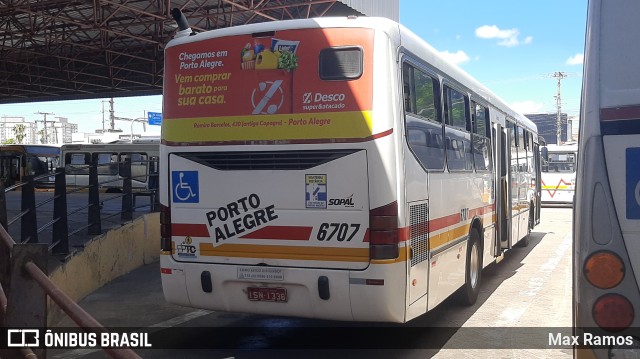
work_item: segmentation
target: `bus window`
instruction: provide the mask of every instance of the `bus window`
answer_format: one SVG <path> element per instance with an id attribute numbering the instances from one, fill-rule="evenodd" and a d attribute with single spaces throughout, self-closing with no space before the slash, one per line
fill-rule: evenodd
<path id="1" fill-rule="evenodd" d="M 127 158 L 131 157 L 131 175 L 132 179 L 141 182 L 147 182 L 148 164 L 147 154 L 135 153 L 131 153 L 129 154 L 121 154 L 120 160 L 122 164 Z"/>
<path id="2" fill-rule="evenodd" d="M 351 80 L 360 78 L 363 72 L 363 50 L 359 47 L 338 47 L 336 48 L 327 48 L 320 51 L 319 60 L 319 75 L 322 80 Z"/>
<path id="3" fill-rule="evenodd" d="M 407 138 L 409 146 L 423 167 L 430 170 L 442 170 L 444 166 L 444 155 L 441 122 L 438 109 L 438 99 L 433 95 L 439 93 L 439 82 L 434 78 L 405 62 L 403 68 L 403 82 L 405 105 L 407 133 Z"/>
<path id="4" fill-rule="evenodd" d="M 117 153 L 96 153 L 97 157 L 98 167 L 97 166 L 98 175 L 116 175 L 118 172 L 118 157 Z"/>
<path id="5" fill-rule="evenodd" d="M 471 171 L 473 168 L 473 158 L 470 133 L 468 131 L 470 122 L 467 109 L 468 97 L 459 91 L 445 85 L 444 90 L 445 117 L 446 129 L 446 150 L 447 166 L 450 171 Z"/>
<path id="6" fill-rule="evenodd" d="M 485 107 L 474 102 L 472 102 L 472 109 L 474 113 L 473 117 L 474 121 L 473 126 L 474 130 L 473 143 L 473 151 L 475 168 L 479 171 L 491 170 L 491 149 L 488 129 L 490 128 L 489 122 L 488 109 Z"/>
<path id="7" fill-rule="evenodd" d="M 466 96 L 457 90 L 445 86 L 445 124 L 466 130 L 469 130 L 467 118 L 466 104 L 468 100 Z"/>
<path id="8" fill-rule="evenodd" d="M 88 153 L 67 153 L 65 160 L 66 166 L 66 170 L 67 174 L 80 175 L 89 175 L 89 170 L 90 158 Z"/>
<path id="9" fill-rule="evenodd" d="M 549 153 L 548 171 L 545 172 L 575 172 L 575 156 L 573 153 L 565 152 L 560 152 L 556 153 Z"/>

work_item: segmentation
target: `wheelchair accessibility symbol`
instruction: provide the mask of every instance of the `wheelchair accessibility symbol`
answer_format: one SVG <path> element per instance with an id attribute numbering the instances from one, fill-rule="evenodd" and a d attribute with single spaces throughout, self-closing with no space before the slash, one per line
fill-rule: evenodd
<path id="1" fill-rule="evenodd" d="M 173 202 L 178 203 L 199 203 L 199 194 L 198 171 L 172 171 L 173 197 Z"/>

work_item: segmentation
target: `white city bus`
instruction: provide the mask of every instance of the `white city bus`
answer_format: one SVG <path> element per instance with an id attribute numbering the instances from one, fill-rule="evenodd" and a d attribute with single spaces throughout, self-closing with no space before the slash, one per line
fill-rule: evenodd
<path id="1" fill-rule="evenodd" d="M 157 166 L 159 155 L 159 139 L 152 140 L 138 139 L 133 142 L 123 142 L 100 144 L 67 144 L 62 146 L 61 151 L 62 164 L 65 168 L 66 174 L 66 185 L 72 187 L 89 185 L 89 168 L 93 161 L 98 165 L 97 170 L 99 187 L 110 192 L 121 192 L 123 184 L 123 177 L 120 172 L 122 170 L 121 166 L 127 157 L 131 159 L 132 188 L 140 190 L 147 190 L 151 188 L 156 188 L 157 182 Z"/>
<path id="2" fill-rule="evenodd" d="M 569 144 L 557 145 L 551 144 L 541 149 L 543 159 L 542 160 L 541 183 L 542 186 L 541 199 L 542 204 L 572 204 L 575 191 L 575 184 L 577 157 L 577 144 Z"/>
<path id="3" fill-rule="evenodd" d="M 432 309 L 456 291 L 466 304 L 477 300 L 482 269 L 520 241 L 526 243 L 536 219 L 540 164 L 536 127 L 459 68 L 445 61 L 434 49 L 398 23 L 379 18 L 323 18 L 244 25 L 173 39 L 166 47 L 160 179 L 162 248 L 161 257 L 162 286 L 167 302 L 214 310 L 357 321 L 406 322 Z"/>
<path id="4" fill-rule="evenodd" d="M 637 65 L 640 49 L 636 44 L 640 41 L 640 3 L 632 0 L 589 0 L 587 23 L 577 181 L 574 211 L 574 266 L 573 270 L 574 290 L 574 334 L 582 339 L 574 352 L 576 358 L 638 358 L 640 354 L 640 340 L 638 335 L 640 306 L 640 255 L 640 73 Z M 585 337 L 595 337 L 603 340 L 586 342 Z"/>

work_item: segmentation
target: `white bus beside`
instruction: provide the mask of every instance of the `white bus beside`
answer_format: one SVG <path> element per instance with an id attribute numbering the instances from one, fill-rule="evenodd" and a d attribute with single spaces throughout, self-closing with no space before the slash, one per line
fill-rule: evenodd
<path id="1" fill-rule="evenodd" d="M 583 84 L 581 106 L 581 119 L 576 193 L 574 208 L 573 295 L 574 331 L 580 345 L 575 347 L 574 358 L 640 358 L 640 274 L 640 73 L 637 66 L 640 50 L 636 44 L 640 41 L 640 2 L 631 0 L 590 0 L 588 10 Z M 584 338 L 597 338 L 587 342 Z"/>
<path id="2" fill-rule="evenodd" d="M 463 71 L 440 57 L 438 52 L 401 25 L 383 18 L 323 18 L 244 25 L 174 39 L 166 45 L 160 180 L 162 250 L 160 258 L 163 290 L 167 302 L 214 310 L 357 321 L 407 322 L 433 308 L 457 291 L 463 302 L 474 303 L 479 291 L 482 269 L 521 240 L 525 245 L 536 218 L 540 167 L 536 127 Z"/>
<path id="3" fill-rule="evenodd" d="M 124 142 L 101 144 L 66 144 L 62 146 L 61 151 L 62 164 L 65 168 L 67 186 L 74 187 L 88 186 L 89 182 L 89 168 L 92 163 L 96 162 L 99 187 L 110 192 L 121 192 L 123 183 L 121 172 L 121 166 L 127 158 L 131 159 L 132 188 L 139 190 L 146 190 L 157 187 L 157 177 L 159 153 L 159 140 L 146 140 L 134 140 L 134 142 Z"/>
<path id="4" fill-rule="evenodd" d="M 556 205 L 557 204 L 572 204 L 575 192 L 575 183 L 577 159 L 577 144 L 567 144 L 559 145 L 551 144 L 541 149 L 542 156 L 541 181 L 542 188 L 541 195 L 541 202 L 544 204 Z"/>

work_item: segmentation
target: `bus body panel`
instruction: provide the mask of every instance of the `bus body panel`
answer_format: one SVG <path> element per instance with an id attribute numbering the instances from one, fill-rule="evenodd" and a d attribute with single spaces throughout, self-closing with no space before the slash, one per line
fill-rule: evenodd
<path id="1" fill-rule="evenodd" d="M 638 46 L 628 46 L 639 41 L 640 27 L 637 18 L 640 14 L 640 3 L 626 0 L 614 1 L 590 0 L 587 21 L 578 162 L 574 214 L 574 235 L 573 302 L 575 335 L 593 331 L 599 335 L 613 335 L 620 337 L 635 335 L 640 324 L 638 317 L 640 310 L 640 284 L 638 277 L 640 266 L 638 242 L 640 238 L 640 204 L 638 186 L 640 179 L 638 172 L 640 133 L 640 74 L 637 70 Z M 586 263 L 596 254 L 615 255 L 624 268 L 622 279 L 606 288 L 591 283 L 587 278 L 588 271 Z M 603 358 L 637 356 L 637 337 L 629 349 L 623 346 L 574 348 L 574 357 L 579 358 Z M 625 302 L 630 305 L 631 314 L 624 317 L 624 327 L 612 329 L 599 327 L 596 316 L 619 312 Z M 616 298 L 620 301 L 614 306 L 605 307 L 599 311 L 593 307 L 604 298 Z"/>
<path id="2" fill-rule="evenodd" d="M 603 143 L 605 151 L 606 162 L 608 166 L 609 180 L 611 187 L 611 193 L 616 213 L 619 213 L 618 222 L 628 253 L 640 253 L 640 175 L 639 171 L 640 165 L 640 144 L 638 135 L 619 135 L 617 136 L 603 136 Z M 634 273 L 640 273 L 640 261 L 636 260 L 630 263 Z M 635 277 L 638 288 L 640 288 L 640 276 Z"/>
<path id="3" fill-rule="evenodd" d="M 369 264 L 369 247 L 367 234 L 369 210 L 367 178 L 367 159 L 365 151 L 347 151 L 348 155 L 302 170 L 257 170 L 248 175 L 247 171 L 218 170 L 185 158 L 188 154 L 170 155 L 171 179 L 170 183 L 173 192 L 172 231 L 176 245 L 175 260 L 188 262 L 328 268 L 363 269 Z M 318 151 L 318 156 L 331 158 L 341 153 Z M 236 158 L 247 158 L 241 153 L 235 152 Z M 179 188 L 186 184 L 190 188 Z M 211 177 L 216 181 L 207 181 Z"/>

